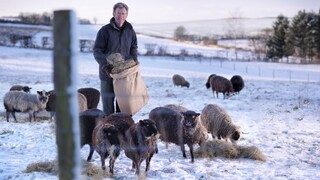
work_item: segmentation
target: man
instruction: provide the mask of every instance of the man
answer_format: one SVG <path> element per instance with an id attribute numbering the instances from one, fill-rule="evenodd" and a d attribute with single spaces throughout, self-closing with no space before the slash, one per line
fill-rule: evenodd
<path id="1" fill-rule="evenodd" d="M 126 21 L 128 14 L 128 6 L 120 1 L 113 6 L 113 16 L 111 19 L 109 24 L 105 25 L 98 31 L 94 47 L 94 59 L 98 62 L 99 66 L 99 76 L 101 84 L 101 95 L 104 113 L 107 115 L 111 114 L 115 112 L 120 112 L 120 110 L 117 103 L 114 102 L 115 96 L 113 86 L 113 80 L 106 71 L 108 65 L 106 60 L 109 55 L 115 53 L 119 53 L 126 59 L 133 59 L 137 62 L 137 41 L 136 34 L 131 24 Z M 115 103 L 116 105 L 116 111 L 115 108 Z"/>

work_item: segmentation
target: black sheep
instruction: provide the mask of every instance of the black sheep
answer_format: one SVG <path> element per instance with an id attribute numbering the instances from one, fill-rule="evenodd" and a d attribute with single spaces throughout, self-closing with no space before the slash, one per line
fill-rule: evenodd
<path id="1" fill-rule="evenodd" d="M 28 86 L 17 85 L 13 85 L 9 90 L 10 91 L 23 91 L 27 93 L 32 93 L 30 91 L 32 88 Z"/>
<path id="2" fill-rule="evenodd" d="M 93 153 L 94 153 L 94 148 L 92 140 L 92 136 L 94 128 L 105 115 L 106 114 L 102 111 L 98 109 L 89 109 L 82 112 L 81 111 L 79 115 L 80 125 L 80 135 L 81 141 L 80 139 L 81 144 L 81 148 L 82 147 L 87 144 L 90 146 L 90 151 L 88 156 L 87 161 L 91 161 Z"/>
<path id="3" fill-rule="evenodd" d="M 78 92 L 82 94 L 86 97 L 87 101 L 87 108 L 89 109 L 93 109 L 97 108 L 100 100 L 100 91 L 94 88 L 81 88 L 77 90 L 79 91 Z"/>
<path id="4" fill-rule="evenodd" d="M 180 146 L 182 152 L 184 157 L 186 158 L 186 156 L 184 144 L 187 144 L 190 150 L 191 162 L 194 162 L 193 149 L 193 144 L 200 144 L 205 141 L 206 141 L 208 137 L 207 130 L 203 127 L 199 118 L 200 114 L 189 110 L 184 112 L 180 112 L 169 108 L 163 107 L 158 107 L 150 111 L 149 118 L 155 121 L 160 134 L 160 139 L 167 143 L 174 143 Z"/>
<path id="5" fill-rule="evenodd" d="M 244 86 L 244 81 L 242 77 L 239 75 L 235 75 L 230 79 L 232 80 L 230 80 L 233 86 L 234 92 L 238 94 L 239 94 L 242 89 L 243 89 L 245 85 Z"/>

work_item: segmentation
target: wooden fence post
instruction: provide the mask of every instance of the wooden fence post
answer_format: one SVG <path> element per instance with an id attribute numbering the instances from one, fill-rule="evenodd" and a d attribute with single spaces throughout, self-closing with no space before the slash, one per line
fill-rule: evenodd
<path id="1" fill-rule="evenodd" d="M 59 180 L 75 180 L 80 179 L 80 157 L 79 116 L 77 92 L 77 69 L 76 58 L 78 45 L 76 27 L 77 22 L 75 12 L 68 10 L 60 10 L 54 12 L 53 30 L 54 34 L 54 63 L 54 88 L 56 92 L 56 137 L 58 149 Z"/>

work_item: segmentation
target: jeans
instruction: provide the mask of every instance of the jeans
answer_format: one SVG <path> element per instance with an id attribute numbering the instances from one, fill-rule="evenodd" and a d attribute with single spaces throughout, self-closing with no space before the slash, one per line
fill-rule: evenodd
<path id="1" fill-rule="evenodd" d="M 115 102 L 115 96 L 113 87 L 113 83 L 112 79 L 109 79 L 105 80 L 101 80 L 101 95 L 103 108 L 103 112 L 107 115 L 109 115 L 115 112 L 120 112 L 120 109 L 117 102 Z M 116 105 L 116 110 L 115 107 L 115 103 Z"/>

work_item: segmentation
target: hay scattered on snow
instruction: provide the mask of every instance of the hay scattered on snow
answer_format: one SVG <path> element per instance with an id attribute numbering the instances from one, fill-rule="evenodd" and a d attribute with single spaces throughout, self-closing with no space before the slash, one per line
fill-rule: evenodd
<path id="1" fill-rule="evenodd" d="M 237 158 L 247 158 L 262 161 L 266 161 L 266 157 L 265 156 L 257 147 L 253 146 L 241 146 L 224 141 L 220 140 L 211 140 L 213 141 L 208 141 L 204 143 L 194 152 L 195 158 L 212 158 L 221 157 L 234 159 Z"/>

